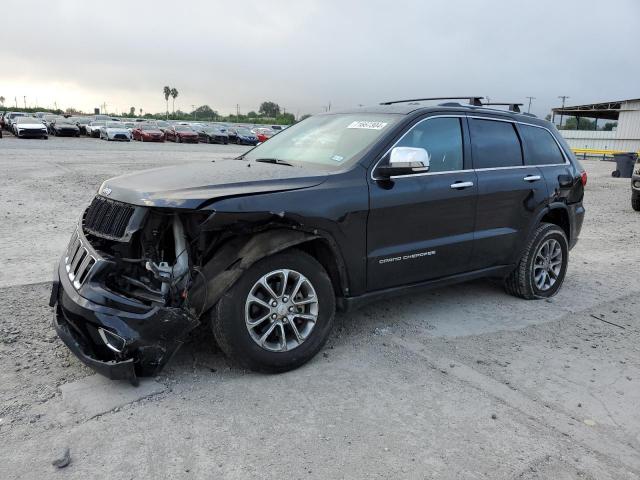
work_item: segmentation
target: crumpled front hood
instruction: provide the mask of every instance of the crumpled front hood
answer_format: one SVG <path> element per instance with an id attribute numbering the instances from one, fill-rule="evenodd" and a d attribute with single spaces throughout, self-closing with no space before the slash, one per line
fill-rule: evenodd
<path id="1" fill-rule="evenodd" d="M 99 194 L 111 199 L 135 205 L 174 208 L 197 209 L 214 200 L 227 197 L 308 188 L 322 183 L 326 177 L 326 172 L 304 168 L 236 160 L 219 160 L 221 161 L 194 163 L 152 169 L 113 178 L 104 182 L 99 190 Z"/>

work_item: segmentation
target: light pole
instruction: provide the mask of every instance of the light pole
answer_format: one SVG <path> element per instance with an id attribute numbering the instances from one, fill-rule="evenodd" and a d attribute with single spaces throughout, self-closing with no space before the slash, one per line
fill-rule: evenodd
<path id="1" fill-rule="evenodd" d="M 194 119 L 197 119 L 197 114 L 195 109 L 196 107 L 197 106 L 193 105 L 192 106 L 193 111 Z"/>
<path id="2" fill-rule="evenodd" d="M 524 97 L 527 98 L 529 101 L 527 113 L 530 113 L 531 106 L 532 104 L 532 100 L 536 99 L 536 97 L 528 96 L 530 97 Z"/>
<path id="3" fill-rule="evenodd" d="M 560 125 L 558 126 L 562 127 L 563 117 L 564 110 L 566 98 L 567 99 L 571 97 L 567 96 L 558 96 L 559 99 L 562 99 L 562 109 L 560 119 Z"/>

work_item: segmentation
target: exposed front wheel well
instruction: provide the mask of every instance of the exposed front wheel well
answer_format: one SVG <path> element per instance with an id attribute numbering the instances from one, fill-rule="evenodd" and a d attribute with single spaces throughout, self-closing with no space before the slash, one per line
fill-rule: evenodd
<path id="1" fill-rule="evenodd" d="M 344 295 L 344 270 L 340 268 L 334 252 L 326 240 L 320 239 L 314 239 L 295 246 L 295 248 L 304 251 L 316 259 L 324 268 L 327 272 L 331 280 L 333 288 L 337 296 Z"/>
<path id="2" fill-rule="evenodd" d="M 550 223 L 558 226 L 562 228 L 569 242 L 571 241 L 571 230 L 570 225 L 569 216 L 567 211 L 561 208 L 557 208 L 549 211 L 541 218 L 540 223 Z"/>

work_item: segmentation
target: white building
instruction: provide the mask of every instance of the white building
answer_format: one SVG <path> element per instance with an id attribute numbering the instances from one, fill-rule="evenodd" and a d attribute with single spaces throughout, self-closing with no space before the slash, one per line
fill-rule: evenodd
<path id="1" fill-rule="evenodd" d="M 617 126 L 614 131 L 591 130 L 559 130 L 572 148 L 577 149 L 584 149 L 630 151 L 640 152 L 640 99 L 625 100 L 558 108 L 553 109 L 554 121 L 559 116 L 566 119 L 568 117 L 595 119 L 596 125 L 617 120 Z"/>

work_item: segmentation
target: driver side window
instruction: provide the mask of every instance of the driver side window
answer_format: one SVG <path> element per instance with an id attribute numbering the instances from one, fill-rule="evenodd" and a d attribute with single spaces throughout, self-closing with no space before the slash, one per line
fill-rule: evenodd
<path id="1" fill-rule="evenodd" d="M 399 142 L 396 146 L 403 147 L 423 148 L 428 152 L 430 159 L 430 165 L 429 172 L 438 172 L 463 170 L 463 147 L 462 130 L 460 118 L 445 118 L 426 119 L 413 127 Z"/>

